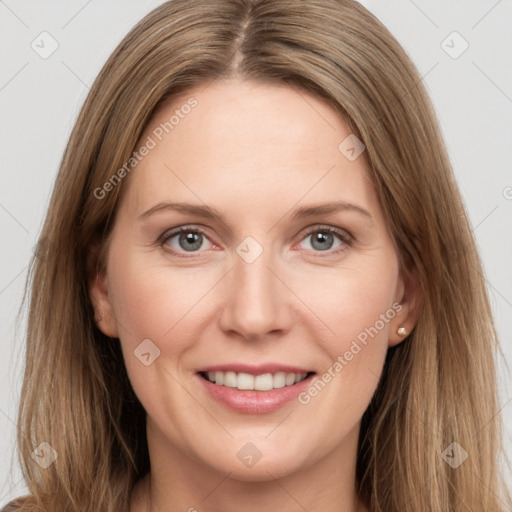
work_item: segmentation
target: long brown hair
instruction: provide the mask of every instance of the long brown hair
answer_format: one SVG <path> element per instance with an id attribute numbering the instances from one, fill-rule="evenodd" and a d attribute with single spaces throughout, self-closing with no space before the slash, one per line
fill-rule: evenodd
<path id="1" fill-rule="evenodd" d="M 31 288 L 25 370 L 18 421 L 20 462 L 30 495 L 19 500 L 23 510 L 51 512 L 117 512 L 128 509 L 130 493 L 135 482 L 149 471 L 144 412 L 128 381 L 119 344 L 96 329 L 87 284 L 95 268 L 104 268 L 108 238 L 127 176 L 99 199 L 97 193 L 129 159 L 155 110 L 163 103 L 193 87 L 223 77 L 236 77 L 268 83 L 284 84 L 327 100 L 365 144 L 372 179 L 403 265 L 416 268 L 422 284 L 423 304 L 417 325 L 406 341 L 388 351 L 383 376 L 362 422 L 357 465 L 357 483 L 361 497 L 374 512 L 452 511 L 500 511 L 511 502 L 498 470 L 502 447 L 495 364 L 498 345 L 477 251 L 433 109 L 416 68 L 388 30 L 362 6 L 353 0 L 174 0 L 157 7 L 131 30 L 105 64 L 83 105 L 63 157 L 40 240 L 45 251 L 32 258 L 27 286 Z M 31 454 L 44 441 L 59 456 L 45 469 L 35 462 Z M 447 450 L 466 450 L 468 458 L 456 468 L 445 461 Z"/>

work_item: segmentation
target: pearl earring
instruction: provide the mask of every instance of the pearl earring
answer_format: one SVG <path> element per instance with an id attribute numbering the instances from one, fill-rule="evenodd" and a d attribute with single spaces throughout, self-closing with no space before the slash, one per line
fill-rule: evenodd
<path id="1" fill-rule="evenodd" d="M 401 336 L 405 336 L 407 333 L 406 329 L 404 327 L 400 327 L 397 331 L 397 333 Z"/>
<path id="2" fill-rule="evenodd" d="M 103 317 L 99 316 L 96 321 L 99 322 L 103 319 L 101 318 Z"/>

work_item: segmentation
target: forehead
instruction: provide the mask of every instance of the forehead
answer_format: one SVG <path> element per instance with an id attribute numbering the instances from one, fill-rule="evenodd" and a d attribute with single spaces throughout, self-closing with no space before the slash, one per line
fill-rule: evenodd
<path id="1" fill-rule="evenodd" d="M 226 149 L 226 158 L 234 152 L 241 153 L 253 150 L 265 149 L 261 156 L 272 153 L 278 147 L 293 149 L 295 154 L 313 150 L 317 154 L 320 144 L 324 152 L 330 146 L 331 152 L 337 151 L 337 138 L 350 133 L 346 124 L 333 108 L 326 101 L 294 87 L 278 84 L 269 84 L 231 79 L 219 81 L 192 89 L 162 106 L 155 115 L 147 132 L 167 122 L 173 117 L 176 124 L 168 134 L 182 144 L 186 139 L 210 150 L 212 144 L 218 153 Z M 187 103 L 193 98 L 197 105 L 190 109 L 186 108 Z"/>
<path id="2" fill-rule="evenodd" d="M 155 114 L 136 147 L 141 147 L 150 140 L 153 147 L 130 174 L 128 195 L 141 207 L 146 206 L 146 198 L 191 200 L 231 197 L 239 202 L 269 207 L 268 201 L 298 202 L 306 193 L 311 201 L 339 199 L 341 190 L 368 200 L 369 191 L 364 154 L 355 161 L 350 161 L 340 152 L 339 145 L 351 132 L 341 117 L 326 101 L 288 86 L 225 79 L 191 89 L 163 105 Z"/>

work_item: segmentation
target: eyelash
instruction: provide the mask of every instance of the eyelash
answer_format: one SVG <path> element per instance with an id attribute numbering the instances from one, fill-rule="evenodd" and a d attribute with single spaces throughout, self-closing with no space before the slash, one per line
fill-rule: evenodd
<path id="1" fill-rule="evenodd" d="M 316 233 L 325 233 L 337 235 L 344 245 L 341 246 L 334 250 L 322 251 L 313 251 L 316 253 L 326 253 L 326 256 L 324 256 L 319 254 L 314 257 L 320 257 L 332 256 L 345 251 L 347 246 L 351 246 L 353 242 L 353 237 L 345 231 L 329 226 L 318 226 L 307 231 L 302 238 L 301 241 L 306 239 L 309 236 Z M 169 232 L 169 231 L 164 232 L 158 239 L 157 241 L 162 248 L 172 238 L 183 233 L 189 233 L 200 234 L 210 240 L 207 234 L 203 229 L 195 227 L 183 226 Z M 192 258 L 195 256 L 183 256 L 183 252 L 170 248 L 168 245 L 165 250 L 176 256 L 184 258 Z M 191 251 L 190 254 L 196 253 L 199 251 Z"/>

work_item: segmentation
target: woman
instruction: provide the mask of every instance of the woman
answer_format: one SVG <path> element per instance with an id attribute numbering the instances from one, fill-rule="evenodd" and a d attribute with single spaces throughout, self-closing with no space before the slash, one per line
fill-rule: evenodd
<path id="1" fill-rule="evenodd" d="M 12 504 L 16 510 L 74 511 L 255 510 L 399 511 L 504 511 L 510 500 L 497 468 L 501 445 L 494 363 L 497 344 L 479 259 L 432 108 L 417 71 L 396 41 L 377 19 L 356 2 L 329 0 L 303 2 L 241 0 L 205 1 L 173 0 L 155 9 L 128 34 L 104 66 L 83 107 L 64 156 L 41 237 L 46 254 L 33 260 L 26 369 L 19 413 L 21 465 L 31 494 Z"/>

